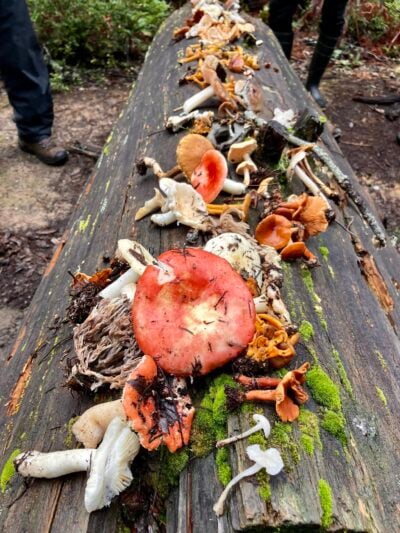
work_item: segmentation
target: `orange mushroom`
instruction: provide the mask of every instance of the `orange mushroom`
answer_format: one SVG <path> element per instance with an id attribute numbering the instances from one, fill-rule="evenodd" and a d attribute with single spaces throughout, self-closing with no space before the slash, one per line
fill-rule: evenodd
<path id="1" fill-rule="evenodd" d="M 251 390 L 246 392 L 242 392 L 230 387 L 226 387 L 227 403 L 229 409 L 232 410 L 236 408 L 245 401 L 274 402 L 277 415 L 284 422 L 291 422 L 297 419 L 299 415 L 299 405 L 304 404 L 308 399 L 308 395 L 302 386 L 306 379 L 306 373 L 309 368 L 309 363 L 305 362 L 300 368 L 288 372 L 279 383 L 274 390 Z"/>
<path id="2" fill-rule="evenodd" d="M 152 357 L 145 355 L 135 369 L 130 375 L 123 391 L 122 403 L 127 418 L 131 421 L 132 429 L 138 433 L 141 445 L 149 450 L 157 449 L 161 444 L 165 444 L 170 452 L 174 452 L 184 445 L 188 444 L 192 422 L 195 410 L 187 393 L 185 380 L 163 375 Z"/>
<path id="3" fill-rule="evenodd" d="M 294 346 L 298 341 L 299 337 L 298 333 L 289 336 L 283 325 L 278 319 L 267 314 L 258 314 L 256 320 L 256 331 L 252 340 L 249 344 L 247 350 L 246 357 L 258 362 L 263 362 L 267 361 L 274 368 L 281 368 L 290 362 L 296 353 Z"/>
<path id="4" fill-rule="evenodd" d="M 282 260 L 287 261 L 303 258 L 307 261 L 310 266 L 318 264 L 318 260 L 316 256 L 308 249 L 303 241 L 298 241 L 300 242 L 289 243 L 280 253 Z"/>
<path id="5" fill-rule="evenodd" d="M 277 250 L 284 248 L 289 242 L 293 233 L 297 231 L 297 228 L 294 228 L 291 222 L 281 215 L 272 214 L 263 219 L 256 228 L 255 233 L 256 240 L 261 244 L 263 244 L 271 246 Z"/>

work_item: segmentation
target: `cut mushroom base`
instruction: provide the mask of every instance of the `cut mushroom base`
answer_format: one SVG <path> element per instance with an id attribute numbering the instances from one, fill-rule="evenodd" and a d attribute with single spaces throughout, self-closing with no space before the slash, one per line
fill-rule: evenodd
<path id="1" fill-rule="evenodd" d="M 139 280 L 132 310 L 133 328 L 138 342 L 143 352 L 154 357 L 162 370 L 177 376 L 201 375 L 206 374 L 235 358 L 247 345 L 253 336 L 255 329 L 255 310 L 252 296 L 244 281 L 232 268 L 227 261 L 200 249 L 188 248 L 181 250 L 171 250 L 161 255 L 159 260 L 168 265 L 174 273 L 174 280 L 168 281 L 159 276 L 159 271 L 150 265 Z"/>

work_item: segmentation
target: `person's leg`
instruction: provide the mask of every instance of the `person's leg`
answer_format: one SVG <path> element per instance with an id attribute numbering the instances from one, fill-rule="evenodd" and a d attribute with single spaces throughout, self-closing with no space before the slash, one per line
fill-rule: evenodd
<path id="1" fill-rule="evenodd" d="M 283 50 L 287 58 L 290 59 L 293 42 L 293 36 L 292 25 L 293 17 L 299 3 L 299 0 L 271 0 L 269 4 L 269 18 L 268 23 L 280 43 Z"/>
<path id="2" fill-rule="evenodd" d="M 321 19 L 319 36 L 310 65 L 308 78 L 306 84 L 306 88 L 308 89 L 315 100 L 321 107 L 326 107 L 326 102 L 319 90 L 319 84 L 332 56 L 334 50 L 343 28 L 345 20 L 344 16 L 348 0 L 325 0 L 323 5 Z"/>
<path id="3" fill-rule="evenodd" d="M 53 120 L 53 107 L 48 72 L 42 56 L 41 50 L 32 26 L 25 0 L 0 0 L 0 75 L 3 79 L 9 100 L 14 110 L 14 116 L 22 149 L 36 155 L 43 161 L 50 164 L 63 164 L 67 158 L 67 153 L 60 149 L 53 150 L 47 142 L 51 135 Z"/>

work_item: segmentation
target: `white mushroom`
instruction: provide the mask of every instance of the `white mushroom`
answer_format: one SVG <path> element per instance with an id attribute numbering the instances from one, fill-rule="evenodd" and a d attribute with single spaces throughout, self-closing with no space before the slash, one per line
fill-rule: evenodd
<path id="1" fill-rule="evenodd" d="M 162 178 L 159 183 L 160 188 L 166 197 L 166 201 L 162 209 L 163 213 L 152 215 L 151 220 L 156 224 L 162 226 L 168 225 L 176 221 L 181 224 L 197 229 L 202 229 L 207 218 L 207 207 L 202 197 L 195 190 L 191 185 L 184 183 L 178 183 L 169 178 Z"/>
<path id="2" fill-rule="evenodd" d="M 165 201 L 164 197 L 159 190 L 155 188 L 155 196 L 145 202 L 145 204 L 136 212 L 135 217 L 135 221 L 140 220 L 149 214 L 160 209 L 164 205 Z"/>
<path id="3" fill-rule="evenodd" d="M 258 414 L 253 414 L 253 420 L 257 423 L 242 434 L 237 435 L 221 440 L 217 441 L 216 446 L 218 448 L 231 444 L 245 438 L 258 431 L 263 431 L 265 438 L 269 438 L 271 428 L 270 424 L 268 420 L 264 415 Z"/>
<path id="4" fill-rule="evenodd" d="M 178 132 L 182 129 L 190 122 L 196 119 L 201 119 L 208 120 L 212 122 L 214 118 L 214 112 L 210 111 L 201 112 L 197 110 L 195 110 L 187 114 L 183 114 L 175 116 L 171 116 L 167 119 L 166 128 L 170 130 L 174 133 Z"/>
<path id="5" fill-rule="evenodd" d="M 103 508 L 111 503 L 112 498 L 129 486 L 133 478 L 129 465 L 139 452 L 140 444 L 137 435 L 130 429 L 129 425 L 116 417 L 109 425 L 99 449 L 82 449 L 45 453 L 34 451 L 19 454 L 14 461 L 17 472 L 26 477 L 54 478 L 80 471 L 90 471 L 85 492 L 85 506 L 88 512 Z"/>
<path id="6" fill-rule="evenodd" d="M 247 447 L 246 452 L 248 456 L 254 463 L 253 465 L 233 478 L 225 488 L 213 509 L 217 516 L 221 516 L 224 512 L 224 505 L 227 497 L 232 487 L 241 480 L 246 477 L 254 475 L 264 468 L 269 475 L 276 475 L 281 471 L 284 466 L 281 456 L 278 450 L 274 448 L 271 448 L 263 451 L 259 445 L 252 445 Z"/>
<path id="7" fill-rule="evenodd" d="M 148 252 L 148 250 L 139 243 L 128 239 L 122 239 L 118 241 L 117 255 L 121 257 L 129 264 L 131 268 L 100 292 L 99 296 L 103 298 L 115 298 L 122 295 L 128 291 L 128 295 L 132 295 L 134 290 L 132 284 L 136 283 L 140 276 L 144 271 L 148 264 L 158 265 L 158 263 L 154 257 Z M 128 285 L 129 289 L 123 289 Z"/>
<path id="8" fill-rule="evenodd" d="M 263 280 L 261 259 L 256 245 L 248 238 L 236 233 L 223 233 L 209 240 L 204 247 L 205 250 L 226 259 L 237 272 L 245 279 L 251 278 L 255 279 L 260 289 Z"/>

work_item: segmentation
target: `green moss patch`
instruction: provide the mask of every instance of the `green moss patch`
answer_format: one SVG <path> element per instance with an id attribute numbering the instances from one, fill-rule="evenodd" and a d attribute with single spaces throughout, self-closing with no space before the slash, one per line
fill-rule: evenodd
<path id="1" fill-rule="evenodd" d="M 311 456 L 313 455 L 315 450 L 315 446 L 322 450 L 322 443 L 320 437 L 319 423 L 317 415 L 311 411 L 301 406 L 300 410 L 300 414 L 298 420 L 299 429 L 301 433 L 300 442 L 301 446 L 306 453 Z"/>
<path id="2" fill-rule="evenodd" d="M 387 406 L 387 400 L 385 395 L 382 389 L 376 386 L 376 392 L 378 396 L 384 405 L 386 408 Z"/>
<path id="3" fill-rule="evenodd" d="M 325 528 L 331 527 L 333 520 L 333 501 L 332 490 L 328 482 L 323 479 L 319 479 L 319 495 L 320 503 L 322 510 L 321 524 Z"/>
<path id="4" fill-rule="evenodd" d="M 260 496 L 265 502 L 269 502 L 271 499 L 271 494 L 270 477 L 265 470 L 266 469 L 262 469 L 257 475 L 257 480 L 259 484 L 259 486 L 258 491 Z"/>
<path id="5" fill-rule="evenodd" d="M 72 431 L 72 427 L 79 418 L 79 416 L 78 416 L 71 418 L 66 425 L 67 433 L 65 438 L 64 441 L 65 446 L 69 449 L 73 448 L 74 444 L 75 438 Z"/>
<path id="6" fill-rule="evenodd" d="M 311 394 L 314 399 L 319 405 L 336 410 L 341 410 L 341 400 L 339 390 L 335 383 L 331 379 L 320 366 L 316 365 L 307 372 L 307 385 L 311 392 Z"/>
<path id="7" fill-rule="evenodd" d="M 384 358 L 380 351 L 376 350 L 375 349 L 375 353 L 382 367 L 385 371 L 387 367 L 387 363 Z"/>
<path id="8" fill-rule="evenodd" d="M 321 427 L 340 441 L 343 445 L 347 445 L 347 436 L 345 430 L 346 423 L 343 414 L 340 412 L 335 412 L 331 410 L 327 410 L 324 414 L 321 423 Z"/>
<path id="9" fill-rule="evenodd" d="M 349 395 L 351 397 L 353 397 L 353 391 L 352 386 L 348 377 L 340 356 L 339 352 L 335 349 L 333 349 L 332 352 L 334 358 L 336 363 L 340 380 L 345 390 Z"/>
<path id="10" fill-rule="evenodd" d="M 301 337 L 305 342 L 307 342 L 312 338 L 314 337 L 314 329 L 311 323 L 305 320 L 303 320 L 300 325 L 299 330 Z"/>
<path id="11" fill-rule="evenodd" d="M 186 466 L 189 460 L 189 452 L 187 448 L 181 449 L 174 453 L 170 453 L 166 448 L 164 448 L 159 452 L 159 460 L 156 461 L 160 466 L 158 470 L 151 474 L 151 481 L 153 486 L 161 497 L 165 498 L 169 495 L 172 488 L 178 485 L 180 474 Z"/>
<path id="12" fill-rule="evenodd" d="M 0 489 L 3 494 L 6 490 L 8 485 L 15 473 L 16 472 L 14 464 L 14 459 L 21 453 L 20 449 L 15 449 L 11 454 L 7 460 L 0 475 Z"/>
<path id="13" fill-rule="evenodd" d="M 321 246 L 320 245 L 319 250 L 321 254 L 321 255 L 325 261 L 328 261 L 329 255 L 329 249 L 325 246 Z"/>
<path id="14" fill-rule="evenodd" d="M 206 456 L 213 451 L 215 442 L 220 439 L 223 439 L 226 435 L 226 426 L 228 414 L 226 407 L 226 403 L 225 386 L 238 387 L 237 383 L 233 379 L 232 377 L 225 374 L 221 374 L 211 382 L 208 392 L 206 392 L 200 404 L 196 409 L 196 413 L 191 432 L 190 447 L 195 456 L 200 457 Z"/>
<path id="15" fill-rule="evenodd" d="M 303 268 L 301 271 L 301 276 L 304 284 L 314 304 L 314 310 L 324 330 L 327 331 L 328 327 L 327 323 L 321 303 L 321 299 L 315 291 L 313 279 L 310 270 Z"/>
<path id="16" fill-rule="evenodd" d="M 231 467 L 229 463 L 229 452 L 228 448 L 221 448 L 217 450 L 216 456 L 216 460 L 217 470 L 218 477 L 223 486 L 225 486 L 231 481 L 232 477 L 232 471 Z"/>
<path id="17" fill-rule="evenodd" d="M 278 422 L 273 425 L 270 436 L 268 439 L 268 447 L 276 447 L 280 452 L 287 471 L 293 465 L 299 464 L 300 458 L 298 445 L 293 436 L 293 425 L 289 423 Z"/>

